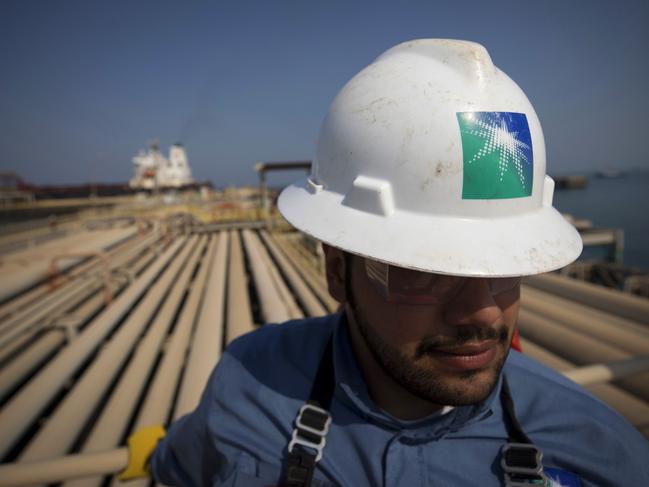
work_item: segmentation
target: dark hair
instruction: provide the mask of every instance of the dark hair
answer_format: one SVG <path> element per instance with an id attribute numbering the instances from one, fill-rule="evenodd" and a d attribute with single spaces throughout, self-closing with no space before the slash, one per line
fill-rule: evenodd
<path id="1" fill-rule="evenodd" d="M 346 302 L 350 304 L 350 306 L 355 307 L 355 302 L 354 297 L 352 291 L 352 286 L 351 277 L 352 273 L 351 271 L 353 263 L 354 255 L 348 252 L 343 251 L 344 256 L 345 268 L 345 274 L 344 278 L 345 286 L 345 298 Z"/>

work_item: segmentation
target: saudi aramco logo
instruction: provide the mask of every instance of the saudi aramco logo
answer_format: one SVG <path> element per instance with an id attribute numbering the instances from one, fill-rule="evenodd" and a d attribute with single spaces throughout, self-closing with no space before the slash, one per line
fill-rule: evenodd
<path id="1" fill-rule="evenodd" d="M 506 112 L 458 112 L 457 114 L 461 135 L 463 155 L 463 180 L 462 199 L 500 199 L 526 197 L 531 195 L 533 178 L 533 151 L 528 122 L 525 114 Z"/>

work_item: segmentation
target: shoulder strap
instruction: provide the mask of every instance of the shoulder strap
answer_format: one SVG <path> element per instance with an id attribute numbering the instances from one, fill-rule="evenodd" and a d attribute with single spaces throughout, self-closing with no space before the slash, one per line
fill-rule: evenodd
<path id="1" fill-rule="evenodd" d="M 515 414 L 515 410 L 510 390 L 506 376 L 503 373 L 503 377 L 501 393 L 501 400 L 505 413 L 505 419 L 509 437 L 509 441 L 512 442 L 525 443 L 532 444 L 532 442 L 522 429 Z"/>
<path id="2" fill-rule="evenodd" d="M 283 487 L 308 487 L 312 484 L 313 475 L 317 462 L 321 459 L 331 421 L 329 410 L 335 389 L 335 376 L 333 362 L 333 334 L 329 339 L 321 358 L 313 385 L 307 403 L 301 407 L 295 421 L 295 428 L 288 446 L 288 455 L 286 468 L 281 485 Z"/>
<path id="3" fill-rule="evenodd" d="M 315 405 L 327 411 L 330 407 L 334 392 L 335 386 L 335 381 L 333 361 L 333 334 L 329 339 L 326 346 L 320 361 L 315 380 L 310 393 L 308 403 Z"/>
<path id="4" fill-rule="evenodd" d="M 505 414 L 505 422 L 509 437 L 508 442 L 501 448 L 501 465 L 504 471 L 506 487 L 523 487 L 532 485 L 541 486 L 549 485 L 547 478 L 543 473 L 542 458 L 542 452 L 529 438 L 524 432 L 516 416 L 510 389 L 504 373 L 500 397 Z"/>

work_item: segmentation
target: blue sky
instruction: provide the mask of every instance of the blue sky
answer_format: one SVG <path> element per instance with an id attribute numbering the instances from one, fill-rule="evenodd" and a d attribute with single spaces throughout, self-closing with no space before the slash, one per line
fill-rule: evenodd
<path id="1" fill-rule="evenodd" d="M 643 1 L 396 1 L 389 2 L 317 1 L 65 1 L 1 0 L 0 5 L 0 171 L 14 171 L 29 182 L 45 184 L 96 182 L 126 182 L 132 174 L 131 158 L 151 140 L 158 138 L 165 153 L 172 142 L 183 141 L 196 179 L 211 179 L 216 186 L 257 182 L 252 167 L 256 161 L 311 159 L 320 123 L 333 96 L 349 78 L 392 45 L 415 38 L 433 37 L 470 39 L 485 44 L 495 63 L 523 88 L 539 113 L 546 137 L 549 171 L 554 174 L 596 170 L 607 167 L 649 167 L 645 148 L 649 77 L 649 2 Z"/>

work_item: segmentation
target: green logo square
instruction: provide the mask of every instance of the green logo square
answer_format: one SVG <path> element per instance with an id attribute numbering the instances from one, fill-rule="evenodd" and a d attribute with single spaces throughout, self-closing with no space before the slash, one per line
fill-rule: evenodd
<path id="1" fill-rule="evenodd" d="M 463 155 L 463 178 L 462 199 L 501 199 L 527 197 L 531 195 L 533 179 L 533 154 L 531 136 L 527 119 L 525 114 L 508 112 L 456 112 L 460 129 Z"/>

